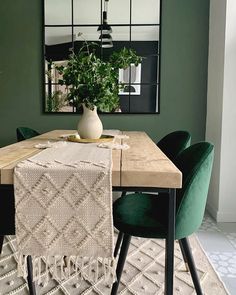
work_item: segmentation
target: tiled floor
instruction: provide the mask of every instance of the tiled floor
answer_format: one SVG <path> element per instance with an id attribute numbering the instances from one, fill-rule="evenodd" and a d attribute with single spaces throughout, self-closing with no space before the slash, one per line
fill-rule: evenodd
<path id="1" fill-rule="evenodd" d="M 207 213 L 202 225 L 197 235 L 202 246 L 208 257 L 224 283 L 230 295 L 236 295 L 236 223 L 216 223 Z"/>

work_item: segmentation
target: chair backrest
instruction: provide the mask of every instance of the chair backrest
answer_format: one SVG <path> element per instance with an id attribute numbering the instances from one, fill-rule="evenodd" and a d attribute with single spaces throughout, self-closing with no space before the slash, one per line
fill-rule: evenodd
<path id="1" fill-rule="evenodd" d="M 214 147 L 211 143 L 205 142 L 200 142 L 184 150 L 178 157 L 175 162 L 175 165 L 182 171 L 183 177 L 183 182 L 182 189 L 178 190 L 176 199 L 177 203 L 176 222 L 176 239 L 181 239 L 193 233 L 198 229 L 202 222 L 205 209 L 211 174 L 214 155 Z"/>
<path id="2" fill-rule="evenodd" d="M 174 161 L 177 156 L 186 148 L 190 146 L 191 141 L 191 137 L 188 131 L 175 131 L 171 133 L 170 133 L 161 139 L 157 144 L 157 145 L 166 155 L 170 160 Z"/>
<path id="3" fill-rule="evenodd" d="M 16 129 L 17 139 L 18 143 L 20 141 L 34 137 L 40 134 L 36 131 L 30 128 L 26 127 L 19 127 Z"/>

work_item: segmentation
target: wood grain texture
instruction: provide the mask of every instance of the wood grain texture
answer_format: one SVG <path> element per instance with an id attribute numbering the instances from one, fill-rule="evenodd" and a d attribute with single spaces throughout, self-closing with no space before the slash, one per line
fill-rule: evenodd
<path id="1" fill-rule="evenodd" d="M 112 175 L 112 185 L 118 187 L 149 187 L 172 188 L 180 188 L 182 181 L 182 174 L 148 136 L 145 132 L 130 132 L 122 132 L 130 137 L 127 139 L 115 139 L 119 142 L 127 143 L 130 147 L 128 150 L 113 150 L 112 153 L 113 160 Z M 1 184 L 13 184 L 13 173 L 15 165 L 19 162 L 40 152 L 41 150 L 34 147 L 37 143 L 45 143 L 48 141 L 57 141 L 62 140 L 58 137 L 63 134 L 71 134 L 77 132 L 74 130 L 54 130 L 33 138 L 5 147 L 0 149 L 0 174 Z"/>
<path id="2" fill-rule="evenodd" d="M 121 151 L 119 150 L 113 150 L 112 153 L 112 162 L 113 160 L 112 166 L 113 164 L 112 171 L 112 185 L 115 186 L 121 186 Z M 121 141 L 120 139 L 116 139 L 117 144 L 118 143 L 121 143 Z"/>
<path id="3" fill-rule="evenodd" d="M 36 137 L 13 144 L 0 149 L 0 184 L 13 184 L 13 174 L 14 168 L 17 163 L 34 155 L 40 152 L 41 150 L 34 147 L 35 145 L 40 143 L 43 144 L 48 142 L 48 141 L 52 142 L 56 142 L 60 140 L 60 135 L 71 134 L 76 133 L 76 130 L 55 130 L 43 134 Z M 120 186 L 120 168 L 121 150 L 113 150 L 112 153 L 113 160 L 112 175 L 112 182 L 113 186 Z M 120 139 L 115 140 L 120 144 Z"/>
<path id="4" fill-rule="evenodd" d="M 181 188 L 182 182 L 182 174 L 177 168 L 156 145 L 145 132 L 124 132 L 130 138 L 128 139 L 122 140 L 129 145 L 130 149 L 122 151 L 122 165 L 121 182 L 121 186 L 134 186 L 149 187 L 172 188 Z"/>

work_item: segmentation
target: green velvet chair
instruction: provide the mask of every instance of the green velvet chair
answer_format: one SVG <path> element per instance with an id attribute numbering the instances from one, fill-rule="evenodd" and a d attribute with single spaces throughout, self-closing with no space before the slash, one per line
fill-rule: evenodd
<path id="1" fill-rule="evenodd" d="M 165 154 L 171 161 L 174 161 L 177 156 L 186 148 L 190 146 L 191 140 L 191 136 L 188 131 L 183 131 L 179 130 L 181 131 L 175 131 L 168 134 L 161 139 L 157 144 L 157 145 Z"/>
<path id="2" fill-rule="evenodd" d="M 161 139 L 157 144 L 157 145 L 165 154 L 171 161 L 175 163 L 175 160 L 178 155 L 185 149 L 190 146 L 191 142 L 191 136 L 189 132 L 180 130 L 181 131 L 175 131 L 168 134 Z M 123 234 L 120 232 L 118 236 L 118 237 L 114 253 L 115 258 L 116 257 L 121 243 L 123 238 Z M 126 196 L 126 191 L 122 191 L 122 196 Z"/>
<path id="3" fill-rule="evenodd" d="M 183 172 L 183 182 L 182 189 L 177 190 L 176 197 L 176 226 L 175 239 L 179 240 L 182 253 L 188 264 L 195 288 L 198 295 L 203 295 L 201 288 L 187 237 L 196 231 L 202 223 L 208 191 L 213 162 L 214 148 L 212 144 L 205 142 L 200 142 L 186 149 L 176 158 L 175 163 L 178 168 Z M 118 287 L 129 246 L 130 240 L 132 236 L 148 238 L 157 238 L 164 239 L 167 237 L 168 195 L 164 193 L 159 193 L 158 196 L 152 194 L 136 193 L 122 197 L 113 203 L 113 210 L 114 226 L 124 235 L 117 267 L 117 281 L 113 284 L 112 295 L 117 293 Z"/>
<path id="4" fill-rule="evenodd" d="M 33 137 L 40 135 L 41 134 L 36 131 L 30 128 L 26 127 L 19 127 L 16 129 L 17 139 L 18 142 L 21 141 L 32 138 Z"/>

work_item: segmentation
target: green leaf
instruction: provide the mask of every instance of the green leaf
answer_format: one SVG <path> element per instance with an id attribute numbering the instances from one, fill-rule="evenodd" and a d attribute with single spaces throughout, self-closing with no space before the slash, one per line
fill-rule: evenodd
<path id="1" fill-rule="evenodd" d="M 119 92 L 120 86 L 118 82 L 119 76 L 119 68 L 126 68 L 133 64 L 138 65 L 143 59 L 132 49 L 124 48 L 118 52 L 113 52 L 109 60 L 105 62 L 95 55 L 95 49 L 98 44 L 94 42 L 89 42 L 85 41 L 78 54 L 72 53 L 69 58 L 67 66 L 56 67 L 58 71 L 63 77 L 57 82 L 61 85 L 66 85 L 69 92 L 67 98 L 69 101 L 73 100 L 76 107 L 79 107 L 83 102 L 88 108 L 93 109 L 96 105 L 99 111 L 108 112 L 114 111 L 119 108 Z"/>

